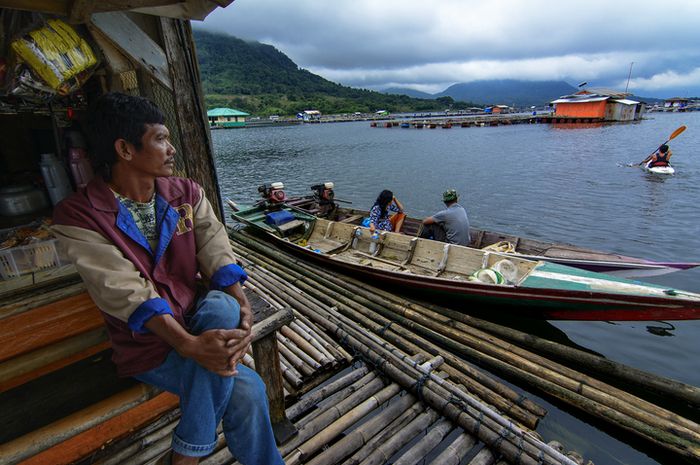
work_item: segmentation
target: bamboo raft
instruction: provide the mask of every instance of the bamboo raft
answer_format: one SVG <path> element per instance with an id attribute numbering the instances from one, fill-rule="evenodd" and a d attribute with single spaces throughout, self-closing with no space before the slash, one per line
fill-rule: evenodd
<path id="1" fill-rule="evenodd" d="M 700 406 L 698 388 L 651 375 L 643 377 L 633 369 L 566 348 L 463 315 L 451 314 L 445 309 L 416 303 L 299 261 L 244 233 L 232 234 L 234 248 L 250 275 L 245 288 L 251 299 L 259 298 L 274 311 L 289 308 L 296 319 L 280 328 L 276 338 L 286 406 L 285 417 L 291 420 L 299 433 L 281 445 L 287 464 L 366 463 L 469 463 L 474 465 L 528 463 L 585 463 L 578 452 L 566 452 L 560 444 L 543 442 L 534 431 L 546 410 L 488 374 L 483 367 L 518 384 L 532 386 L 589 414 L 618 423 L 617 427 L 690 461 L 698 458 L 698 424 L 528 350 L 527 346 L 556 358 L 582 361 L 590 370 L 627 382 L 635 379 L 638 387 L 690 405 Z M 78 412 L 0 446 L 3 463 L 147 464 L 170 445 L 170 433 L 178 420 L 177 398 L 137 384 Z M 30 378 L 39 382 L 46 370 L 62 371 L 41 360 L 27 366 L 6 371 L 4 395 Z M 6 349 L 0 371 L 27 353 L 37 355 L 71 338 L 57 341 L 45 335 L 32 347 Z M 0 331 L 21 315 L 47 309 L 24 304 L 0 308 Z M 202 461 L 206 465 L 234 463 L 221 436 L 217 452 Z M 93 324 L 73 329 L 73 339 L 90 333 L 100 346 L 102 328 Z M 252 367 L 259 358 L 251 352 L 243 362 Z M 79 284 L 72 291 L 78 302 L 83 296 Z M 86 302 L 80 315 L 90 315 L 90 305 Z M 41 333 L 39 324 L 26 330 Z M 40 303 L 48 297 L 36 297 Z"/>
<path id="2" fill-rule="evenodd" d="M 700 389 L 638 370 L 570 348 L 566 348 L 500 327 L 503 338 L 493 335 L 498 326 L 467 317 L 456 318 L 456 313 L 441 313 L 432 308 L 412 302 L 344 276 L 316 268 L 279 251 L 240 231 L 232 236 L 236 243 L 236 251 L 259 266 L 271 270 L 274 277 L 292 282 L 302 293 L 287 293 L 286 300 L 291 306 L 296 299 L 308 309 L 300 311 L 328 330 L 344 338 L 350 337 L 346 327 L 336 326 L 328 322 L 341 317 L 362 325 L 361 334 L 371 333 L 381 339 L 382 343 L 428 359 L 440 355 L 447 361 L 443 369 L 453 379 L 460 383 L 468 381 L 458 375 L 450 364 L 460 364 L 463 369 L 472 368 L 470 375 L 478 379 L 484 376 L 464 361 L 472 362 L 525 386 L 532 387 L 588 416 L 592 416 L 626 433 L 691 461 L 700 459 L 700 425 L 672 410 L 658 406 L 619 387 L 633 385 L 637 390 L 680 403 L 696 416 L 700 408 Z M 571 359 L 576 369 L 534 353 L 514 343 L 519 340 L 525 346 L 545 348 L 562 360 Z M 332 312 L 323 312 L 314 307 L 312 312 L 308 301 L 312 296 L 330 307 Z M 358 336 L 358 349 L 371 343 Z M 606 377 L 607 383 L 593 377 L 596 373 Z M 581 373 L 578 369 L 587 369 L 591 374 Z"/>

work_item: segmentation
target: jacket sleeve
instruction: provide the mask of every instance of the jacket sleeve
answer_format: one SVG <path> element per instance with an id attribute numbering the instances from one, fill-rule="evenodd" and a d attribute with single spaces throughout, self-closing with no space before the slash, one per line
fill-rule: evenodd
<path id="1" fill-rule="evenodd" d="M 166 300 L 160 297 L 151 282 L 142 276 L 130 260 L 125 258 L 121 251 L 100 233 L 76 226 L 62 225 L 53 225 L 52 230 L 57 238 L 63 251 L 72 262 L 81 276 L 92 299 L 103 312 L 127 323 L 132 330 L 138 332 L 147 332 L 143 324 L 153 316 L 160 314 L 173 314 Z"/>
<path id="2" fill-rule="evenodd" d="M 236 258 L 232 250 L 225 227 L 217 218 L 201 187 L 200 188 L 200 199 L 194 208 L 194 226 L 197 249 L 197 259 L 202 273 L 211 280 L 211 288 L 220 290 L 238 282 L 242 283 L 247 279 L 247 275 L 236 262 Z"/>

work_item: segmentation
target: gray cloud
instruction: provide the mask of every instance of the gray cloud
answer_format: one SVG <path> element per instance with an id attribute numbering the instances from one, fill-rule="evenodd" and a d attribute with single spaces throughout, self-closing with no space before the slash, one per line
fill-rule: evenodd
<path id="1" fill-rule="evenodd" d="M 699 57 L 700 29 L 695 24 L 700 16 L 700 1 L 669 0 L 661 2 L 651 0 L 607 2 L 602 0 L 574 1 L 534 0 L 495 0 L 488 2 L 469 0 L 439 0 L 432 2 L 412 0 L 296 0 L 236 0 L 230 7 L 214 11 L 200 27 L 274 45 L 302 67 L 333 81 L 352 86 L 378 88 L 396 85 L 436 92 L 453 83 L 496 78 L 586 80 L 596 86 L 625 86 L 630 63 L 634 62 L 630 90 L 642 95 L 700 95 Z"/>

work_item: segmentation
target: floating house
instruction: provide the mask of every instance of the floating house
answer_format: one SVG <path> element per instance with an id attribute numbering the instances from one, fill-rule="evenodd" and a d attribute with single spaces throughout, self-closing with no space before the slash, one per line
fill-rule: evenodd
<path id="1" fill-rule="evenodd" d="M 321 117 L 321 112 L 317 110 L 306 110 L 297 114 L 297 119 L 299 119 L 305 121 L 319 121 Z"/>
<path id="2" fill-rule="evenodd" d="M 631 121 L 640 120 L 645 110 L 645 103 L 632 100 L 625 98 L 632 94 L 606 89 L 591 89 L 580 91 L 574 94 L 561 97 L 549 103 L 555 106 L 555 117 L 593 119 L 603 121 Z"/>
<path id="3" fill-rule="evenodd" d="M 225 128 L 244 127 L 246 122 L 246 118 L 250 114 L 239 110 L 227 108 L 215 108 L 207 112 L 207 116 L 211 128 Z"/>
<path id="4" fill-rule="evenodd" d="M 664 101 L 664 109 L 667 111 L 684 111 L 688 105 L 690 101 L 686 98 L 675 97 L 673 98 L 669 98 Z"/>

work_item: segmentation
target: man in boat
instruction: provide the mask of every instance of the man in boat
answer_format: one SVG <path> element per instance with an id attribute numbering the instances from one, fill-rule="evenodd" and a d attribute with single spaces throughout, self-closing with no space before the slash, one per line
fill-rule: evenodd
<path id="1" fill-rule="evenodd" d="M 232 252 L 224 226 L 218 220 L 201 187 L 190 179 L 173 177 L 176 150 L 171 143 L 162 112 L 148 99 L 113 92 L 97 99 L 85 120 L 94 163 L 103 172 L 84 188 L 59 204 L 54 213 L 54 231 L 67 254 L 78 270 L 90 295 L 102 312 L 111 340 L 114 361 L 120 376 L 128 376 L 178 395 L 180 399 L 181 419 L 173 434 L 172 449 L 159 463 L 196 464 L 200 457 L 213 453 L 217 440 L 216 426 L 222 421 L 224 434 L 231 453 L 241 464 L 284 464 L 274 442 L 264 384 L 258 374 L 239 363 L 251 343 L 252 310 L 241 286 L 247 277 Z M 202 280 L 208 280 L 209 290 L 200 291 Z"/>
<path id="2" fill-rule="evenodd" d="M 642 164 L 648 163 L 648 168 L 657 167 L 665 167 L 669 166 L 669 162 L 672 155 L 672 153 L 668 146 L 664 144 L 660 146 L 658 150 L 644 161 Z"/>
<path id="3" fill-rule="evenodd" d="M 470 227 L 467 212 L 458 202 L 458 195 L 456 189 L 449 189 L 443 193 L 443 201 L 447 208 L 422 220 L 422 225 L 420 237 L 432 239 L 438 241 L 467 246 L 470 242 Z"/>

